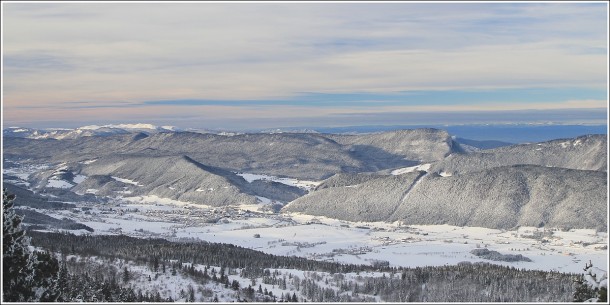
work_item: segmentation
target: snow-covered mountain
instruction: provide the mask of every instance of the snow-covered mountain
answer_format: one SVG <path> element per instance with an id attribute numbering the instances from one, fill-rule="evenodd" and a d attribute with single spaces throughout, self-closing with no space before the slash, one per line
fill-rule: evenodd
<path id="1" fill-rule="evenodd" d="M 515 226 L 549 224 L 555 226 L 594 228 L 605 230 L 607 203 L 607 138 L 603 135 L 591 135 L 538 143 L 514 145 L 476 151 L 465 149 L 447 131 L 428 128 L 353 135 L 314 133 L 249 133 L 228 135 L 182 131 L 167 126 L 159 127 L 147 124 L 125 124 L 121 125 L 87 126 L 70 130 L 48 130 L 43 133 L 31 129 L 9 128 L 5 132 L 21 135 L 4 137 L 4 160 L 50 165 L 44 170 L 38 170 L 21 182 L 40 190 L 47 188 L 100 196 L 150 196 L 216 206 L 247 204 L 274 200 L 289 204 L 284 210 L 356 221 L 405 221 L 409 223 L 446 224 L 500 228 L 511 228 Z M 263 180 L 247 181 L 241 177 L 271 176 L 298 181 L 323 181 L 313 190 Z M 590 215 L 588 225 L 578 221 L 574 211 Z"/>
<path id="2" fill-rule="evenodd" d="M 150 124 L 145 124 L 140 123 L 136 124 L 128 124 L 91 125 L 81 127 L 73 129 L 55 128 L 43 129 L 39 129 L 16 127 L 10 127 L 3 130 L 3 137 L 16 137 L 34 139 L 56 139 L 60 140 L 65 139 L 75 139 L 80 137 L 97 136 L 105 136 L 119 134 L 124 134 L 136 132 L 142 132 L 148 134 L 163 132 L 179 131 L 180 130 L 173 126 L 157 126 Z"/>
<path id="3" fill-rule="evenodd" d="M 186 155 L 200 163 L 239 172 L 265 174 L 310 180 L 319 180 L 341 172 L 370 172 L 414 165 L 423 162 L 432 162 L 441 160 L 447 155 L 461 151 L 459 147 L 446 131 L 434 129 L 415 129 L 357 136 L 307 133 L 261 133 L 239 134 L 228 136 L 224 135 L 187 132 L 128 133 L 102 137 L 80 137 L 58 141 L 43 141 L 25 138 L 6 137 L 4 156 L 26 157 L 47 162 L 73 162 L 111 155 L 178 156 Z"/>
<path id="4" fill-rule="evenodd" d="M 458 226 L 470 226 L 503 229 L 509 229 L 521 226 L 546 226 L 566 228 L 594 228 L 607 231 L 607 174 L 601 171 L 589 171 L 530 165 L 515 165 L 482 170 L 454 176 L 446 176 L 418 171 L 397 175 L 384 176 L 360 174 L 359 178 L 342 175 L 330 178 L 319 186 L 317 190 L 290 203 L 282 210 L 351 221 L 400 221 L 408 225 L 448 224 Z"/>
<path id="5" fill-rule="evenodd" d="M 607 165 L 607 135 L 585 135 L 574 138 L 553 140 L 538 143 L 520 144 L 478 151 L 467 154 L 454 154 L 432 165 L 431 172 L 445 172 L 455 174 L 477 171 L 496 167 L 523 164 L 528 164 L 552 167 L 559 167 L 586 170 L 593 170 L 606 171 Z"/>

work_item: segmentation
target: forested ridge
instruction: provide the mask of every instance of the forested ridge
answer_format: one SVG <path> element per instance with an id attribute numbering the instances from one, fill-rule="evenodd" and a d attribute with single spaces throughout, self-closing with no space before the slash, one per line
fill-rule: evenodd
<path id="1" fill-rule="evenodd" d="M 176 260 L 189 263 L 222 266 L 233 268 L 255 267 L 264 268 L 287 268 L 303 270 L 335 272 L 342 273 L 360 271 L 391 271 L 390 267 L 376 268 L 364 265 L 343 264 L 311 260 L 299 257 L 278 256 L 229 244 L 201 242 L 171 242 L 164 239 L 142 239 L 121 235 L 107 235 L 103 236 L 89 235 L 80 235 L 57 233 L 48 233 L 34 231 L 30 233 L 34 245 L 68 254 L 73 248 L 76 253 L 83 255 L 113 257 L 134 260 L 138 262 L 147 262 L 155 258 L 165 260 Z"/>
<path id="2" fill-rule="evenodd" d="M 241 273 L 245 277 L 265 276 L 265 270 L 278 268 L 303 270 L 336 274 L 371 271 L 383 272 L 383 276 L 362 276 L 360 281 L 343 281 L 337 284 L 337 290 L 322 287 L 313 279 L 302 279 L 299 284 L 301 296 L 306 300 L 323 302 L 344 301 L 348 300 L 342 292 L 351 291 L 349 300 L 371 301 L 364 295 L 378 296 L 385 301 L 398 302 L 439 301 L 488 302 L 492 301 L 513 302 L 539 301 L 560 302 L 571 301 L 578 275 L 572 274 L 521 269 L 485 263 L 463 263 L 452 266 L 434 266 L 410 268 L 399 268 L 384 266 L 352 265 L 315 261 L 297 257 L 276 256 L 228 244 L 200 242 L 172 242 L 161 239 L 140 239 L 122 235 L 106 236 L 81 235 L 35 232 L 31 233 L 33 245 L 66 254 L 71 253 L 86 256 L 100 256 L 109 259 L 122 259 L 133 260 L 140 264 L 152 265 L 161 263 L 175 268 L 184 269 L 186 274 L 202 280 L 211 279 L 211 275 L 205 276 L 202 272 L 189 271 L 190 264 L 219 266 Z M 267 281 L 275 283 L 270 275 Z"/>

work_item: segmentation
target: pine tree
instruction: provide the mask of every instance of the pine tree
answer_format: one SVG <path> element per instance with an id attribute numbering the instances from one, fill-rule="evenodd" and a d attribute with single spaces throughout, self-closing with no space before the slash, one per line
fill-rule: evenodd
<path id="1" fill-rule="evenodd" d="M 238 291 L 240 286 L 238 281 L 237 280 L 233 280 L 231 284 L 231 287 L 232 289 L 237 291 L 237 289 Z"/>
<path id="2" fill-rule="evenodd" d="M 130 279 L 130 277 L 131 277 L 129 272 L 127 268 L 128 267 L 124 267 L 123 276 L 123 281 L 124 283 L 128 283 Z"/>
<path id="3" fill-rule="evenodd" d="M 153 259 L 153 270 L 154 272 L 158 272 L 159 266 L 159 261 L 157 256 L 156 255 Z"/>
<path id="4" fill-rule="evenodd" d="M 192 285 L 188 285 L 187 289 L 188 291 L 188 302 L 195 302 L 195 293 L 194 289 Z"/>
<path id="5" fill-rule="evenodd" d="M 59 270 L 57 278 L 57 288 L 60 296 L 58 300 L 58 301 L 63 302 L 67 302 L 71 300 L 70 297 L 70 292 L 68 284 L 69 284 L 70 278 L 65 261 L 63 261 Z"/>
<path id="6" fill-rule="evenodd" d="M 293 291 L 292 302 L 298 302 L 298 300 L 296 295 Z"/>
<path id="7" fill-rule="evenodd" d="M 603 274 L 600 276 L 593 271 L 593 265 L 590 261 L 584 268 L 584 274 L 580 275 L 578 279 L 575 281 L 576 287 L 573 297 L 573 301 L 576 302 L 607 302 L 607 274 Z"/>
<path id="8" fill-rule="evenodd" d="M 22 218 L 14 213 L 12 208 L 15 195 L 9 195 L 6 189 L 3 189 L 3 301 L 18 302 L 29 301 L 33 296 L 32 285 L 33 275 L 30 256 L 31 254 L 28 248 L 29 244 L 29 239 L 21 228 L 21 224 Z"/>
<path id="9" fill-rule="evenodd" d="M 42 302 L 51 302 L 55 301 L 59 298 L 61 293 L 59 290 L 58 278 L 59 274 L 59 265 L 57 260 L 48 252 L 40 252 L 36 251 L 33 253 L 34 261 L 34 300 Z"/>
<path id="10" fill-rule="evenodd" d="M 31 252 L 29 248 L 30 244 L 30 239 L 21 227 L 22 217 L 16 215 L 13 209 L 13 202 L 16 195 L 9 195 L 6 189 L 3 189 L 3 301 L 20 302 L 45 301 L 43 302 L 56 301 L 60 297 L 60 293 L 57 282 L 59 267 L 57 260 L 47 252 Z"/>

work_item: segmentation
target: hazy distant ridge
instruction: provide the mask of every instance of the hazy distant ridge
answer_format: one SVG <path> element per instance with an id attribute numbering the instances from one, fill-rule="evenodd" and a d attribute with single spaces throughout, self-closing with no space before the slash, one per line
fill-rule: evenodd
<path id="1" fill-rule="evenodd" d="M 478 170 L 485 168 L 522 164 L 529 164 L 554 167 L 558 167 L 587 170 L 594 170 L 607 171 L 607 135 L 586 135 L 571 139 L 561 139 L 537 143 L 513 145 L 466 154 L 454 154 L 432 166 L 431 171 L 436 172 L 448 172 L 454 174 L 464 173 Z"/>

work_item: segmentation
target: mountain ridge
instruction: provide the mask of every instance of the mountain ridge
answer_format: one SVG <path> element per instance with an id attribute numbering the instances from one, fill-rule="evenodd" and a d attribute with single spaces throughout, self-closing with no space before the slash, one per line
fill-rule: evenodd
<path id="1" fill-rule="evenodd" d="M 579 170 L 529 165 L 515 165 L 466 173 L 459 176 L 444 177 L 435 173 L 415 172 L 373 179 L 354 185 L 324 188 L 292 201 L 283 208 L 282 212 L 294 212 L 353 221 L 400 221 L 405 224 L 447 224 L 459 226 L 475 226 L 502 229 L 509 229 L 519 226 L 536 226 L 545 225 L 568 228 L 595 228 L 603 231 L 607 230 L 607 216 L 603 211 L 607 211 L 607 178 L 605 172 Z M 392 212 L 380 207 L 397 206 Z M 403 181 L 398 186 L 395 181 Z"/>

